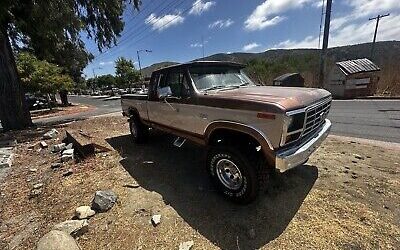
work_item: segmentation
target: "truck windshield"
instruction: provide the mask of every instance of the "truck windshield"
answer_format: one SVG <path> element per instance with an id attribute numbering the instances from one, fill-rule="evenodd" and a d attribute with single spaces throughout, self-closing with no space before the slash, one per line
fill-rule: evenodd
<path id="1" fill-rule="evenodd" d="M 241 69 L 237 68 L 225 67 L 194 67 L 189 70 L 191 76 L 197 89 L 200 91 L 204 91 L 220 89 L 241 87 L 242 86 L 255 85 L 244 73 Z"/>

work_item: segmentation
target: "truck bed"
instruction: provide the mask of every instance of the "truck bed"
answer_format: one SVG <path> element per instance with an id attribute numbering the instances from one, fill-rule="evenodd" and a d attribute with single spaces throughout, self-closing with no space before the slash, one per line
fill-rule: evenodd
<path id="1" fill-rule="evenodd" d="M 121 103 L 123 114 L 128 115 L 131 110 L 133 110 L 137 111 L 142 119 L 148 119 L 147 109 L 147 105 L 148 95 L 146 94 L 126 94 L 121 96 Z"/>
<path id="2" fill-rule="evenodd" d="M 121 99 L 128 99 L 143 100 L 147 100 L 148 95 L 146 94 L 125 94 L 121 96 Z"/>

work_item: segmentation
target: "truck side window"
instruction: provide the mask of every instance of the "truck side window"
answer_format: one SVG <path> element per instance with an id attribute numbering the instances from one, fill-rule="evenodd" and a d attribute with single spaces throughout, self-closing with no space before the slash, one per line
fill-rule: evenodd
<path id="1" fill-rule="evenodd" d="M 158 81 L 158 86 L 159 88 L 166 87 L 167 85 L 165 80 L 166 76 L 163 72 L 162 74 L 160 74 Z"/>
<path id="2" fill-rule="evenodd" d="M 159 87 L 160 88 L 169 86 L 171 90 L 172 94 L 172 96 L 177 97 L 183 97 L 188 96 L 189 90 L 189 86 L 187 82 L 186 78 L 184 74 L 179 72 L 172 72 L 167 75 L 166 80 L 165 82 L 160 82 Z"/>

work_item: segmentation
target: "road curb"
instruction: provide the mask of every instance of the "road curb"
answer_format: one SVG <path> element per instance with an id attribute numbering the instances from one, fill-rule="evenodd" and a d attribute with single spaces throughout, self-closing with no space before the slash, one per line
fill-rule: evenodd
<path id="1" fill-rule="evenodd" d="M 336 135 L 332 135 L 332 134 L 327 137 L 333 139 L 334 139 L 342 141 L 354 142 L 358 143 L 371 145 L 373 146 L 377 146 L 388 149 L 400 151 L 400 143 L 390 142 L 375 140 L 362 138 L 345 136 Z"/>
<path id="2" fill-rule="evenodd" d="M 364 97 L 354 98 L 357 100 L 400 100 L 400 96 L 366 96 L 368 97 Z"/>

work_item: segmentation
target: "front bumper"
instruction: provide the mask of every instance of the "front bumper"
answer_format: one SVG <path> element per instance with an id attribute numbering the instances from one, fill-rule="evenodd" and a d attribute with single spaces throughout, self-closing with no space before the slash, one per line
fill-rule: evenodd
<path id="1" fill-rule="evenodd" d="M 330 120 L 326 119 L 323 127 L 312 137 L 307 141 L 295 147 L 277 151 L 275 156 L 276 168 L 283 172 L 300 165 L 306 162 L 311 154 L 318 148 L 328 135 L 331 127 L 331 123 Z"/>

